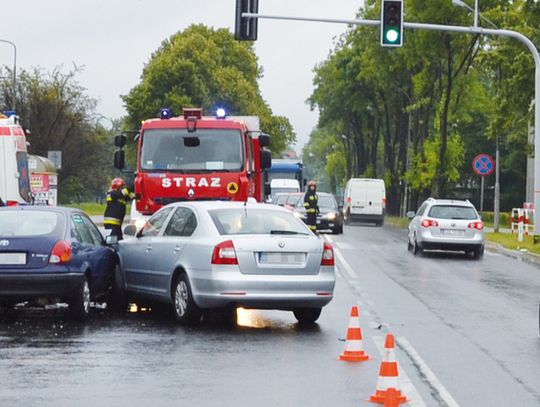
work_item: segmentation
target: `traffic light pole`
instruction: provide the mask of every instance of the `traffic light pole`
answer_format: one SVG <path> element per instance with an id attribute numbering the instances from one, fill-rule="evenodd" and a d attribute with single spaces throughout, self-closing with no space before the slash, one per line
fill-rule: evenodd
<path id="1" fill-rule="evenodd" d="M 534 191 L 533 195 L 534 209 L 540 211 L 540 131 L 536 130 L 540 127 L 540 55 L 534 43 L 524 35 L 516 31 L 500 29 L 490 29 L 478 27 L 476 23 L 474 27 L 441 25 L 433 24 L 403 22 L 403 28 L 439 31 L 456 32 L 477 35 L 488 35 L 508 37 L 516 39 L 525 44 L 532 54 L 535 62 L 535 89 L 534 126 L 535 132 L 534 155 Z M 327 19 L 300 17 L 268 15 L 249 13 L 242 13 L 242 17 L 262 19 L 268 19 L 298 21 L 332 23 L 336 23 L 352 25 L 375 26 L 381 26 L 380 20 L 335 19 Z M 540 216 L 538 216 L 538 221 L 535 219 L 533 231 L 534 241 L 538 242 L 540 238 Z"/>

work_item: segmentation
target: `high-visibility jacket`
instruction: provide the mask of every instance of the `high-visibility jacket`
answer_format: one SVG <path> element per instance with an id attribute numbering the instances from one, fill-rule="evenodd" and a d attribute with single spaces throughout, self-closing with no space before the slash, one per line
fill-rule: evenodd
<path id="1" fill-rule="evenodd" d="M 318 201 L 318 197 L 315 191 L 308 190 L 305 195 L 304 198 L 304 206 L 306 209 L 306 213 L 308 214 L 313 213 L 311 214 L 316 214 L 319 212 Z"/>
<path id="2" fill-rule="evenodd" d="M 134 194 L 130 192 L 127 188 L 124 188 L 120 190 L 109 190 L 107 193 L 106 200 L 107 204 L 104 215 L 104 225 L 117 226 L 122 225 L 124 217 L 125 217 L 127 200 L 134 198 Z"/>

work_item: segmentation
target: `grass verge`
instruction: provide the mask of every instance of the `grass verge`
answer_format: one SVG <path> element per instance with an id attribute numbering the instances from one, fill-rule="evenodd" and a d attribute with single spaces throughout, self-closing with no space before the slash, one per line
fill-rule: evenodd
<path id="1" fill-rule="evenodd" d="M 64 206 L 70 207 L 77 208 L 83 211 L 90 216 L 103 215 L 107 204 L 91 203 L 82 203 L 80 204 L 69 204 Z M 130 214 L 130 204 L 126 204 L 126 214 Z"/>

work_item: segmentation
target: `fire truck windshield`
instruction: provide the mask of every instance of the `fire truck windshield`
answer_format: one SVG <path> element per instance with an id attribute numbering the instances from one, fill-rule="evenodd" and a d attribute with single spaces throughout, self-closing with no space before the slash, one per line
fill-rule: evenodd
<path id="1" fill-rule="evenodd" d="M 163 170 L 190 173 L 202 172 L 239 171 L 243 170 L 243 145 L 240 131 L 232 129 L 197 129 L 196 133 L 188 133 L 186 129 L 148 129 L 143 132 L 140 163 L 141 170 Z"/>

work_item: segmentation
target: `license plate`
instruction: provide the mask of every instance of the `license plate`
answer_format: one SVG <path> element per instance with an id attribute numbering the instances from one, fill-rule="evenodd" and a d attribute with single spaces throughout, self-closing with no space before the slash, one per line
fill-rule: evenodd
<path id="1" fill-rule="evenodd" d="M 461 237 L 464 236 L 464 230 L 454 229 L 441 229 L 441 234 L 447 236 Z"/>
<path id="2" fill-rule="evenodd" d="M 299 253 L 277 252 L 261 252 L 259 255 L 259 262 L 262 264 L 304 264 L 305 254 L 303 253 Z"/>
<path id="3" fill-rule="evenodd" d="M 317 224 L 321 224 L 321 220 L 317 220 L 316 223 Z"/>
<path id="4" fill-rule="evenodd" d="M 0 253 L 0 265 L 21 265 L 26 264 L 26 253 Z"/>

